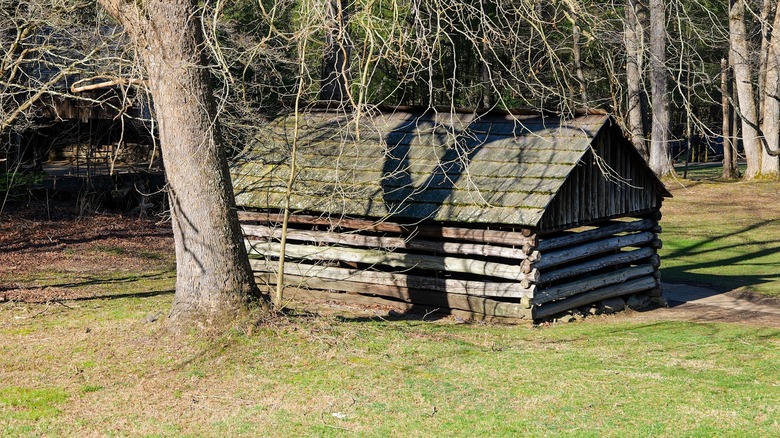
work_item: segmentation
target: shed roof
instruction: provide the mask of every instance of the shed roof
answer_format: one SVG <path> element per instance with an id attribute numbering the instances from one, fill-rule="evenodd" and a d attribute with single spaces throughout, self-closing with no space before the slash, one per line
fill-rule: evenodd
<path id="1" fill-rule="evenodd" d="M 567 179 L 583 160 L 600 132 L 614 124 L 608 115 L 588 115 L 568 119 L 535 115 L 489 115 L 478 117 L 471 114 L 429 112 L 423 114 L 408 112 L 381 113 L 372 116 L 318 112 L 298 116 L 289 116 L 276 119 L 235 162 L 232 171 L 237 205 L 265 209 L 283 208 L 285 188 L 290 174 L 291 149 L 297 147 L 296 169 L 291 200 L 292 210 L 413 221 L 428 220 L 537 227 Z M 669 195 L 662 184 L 653 176 L 657 195 Z M 639 156 L 630 144 L 624 141 L 625 153 Z M 639 157 L 644 166 L 643 173 L 651 172 Z M 615 180 L 613 184 L 631 184 Z"/>

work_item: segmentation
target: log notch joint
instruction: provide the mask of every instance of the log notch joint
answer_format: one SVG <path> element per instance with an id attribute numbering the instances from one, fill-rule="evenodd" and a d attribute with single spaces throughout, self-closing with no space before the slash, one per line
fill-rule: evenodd
<path id="1" fill-rule="evenodd" d="M 394 112 L 382 112 L 369 116 L 321 111 L 298 117 L 280 117 L 237 158 L 232 170 L 237 202 L 245 211 L 240 214 L 257 281 L 271 288 L 277 281 L 281 213 L 290 169 L 292 142 L 297 142 L 296 168 L 290 201 L 293 212 L 288 225 L 284 279 L 290 297 L 394 305 L 406 308 L 439 309 L 473 318 L 503 321 L 545 318 L 559 312 L 606 298 L 658 290 L 659 213 L 663 198 L 671 196 L 609 116 L 592 114 L 569 118 L 536 115 Z"/>

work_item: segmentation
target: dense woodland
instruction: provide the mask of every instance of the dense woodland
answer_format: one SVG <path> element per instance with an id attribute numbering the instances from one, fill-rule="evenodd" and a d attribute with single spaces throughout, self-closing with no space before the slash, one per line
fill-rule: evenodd
<path id="1" fill-rule="evenodd" d="M 203 293 L 200 304 L 229 302 L 236 306 L 253 293 L 234 212 L 214 224 L 204 204 L 218 211 L 230 211 L 233 200 L 225 163 L 233 151 L 243 148 L 275 113 L 293 110 L 300 112 L 325 101 L 359 115 L 381 106 L 416 106 L 444 111 L 465 110 L 477 113 L 520 108 L 572 115 L 579 108 L 599 108 L 614 114 L 620 126 L 659 176 L 673 172 L 672 161 L 693 153 L 693 159 L 722 158 L 725 177 L 735 177 L 738 158 L 748 161 L 744 178 L 777 177 L 780 136 L 780 33 L 772 30 L 780 24 L 777 2 L 745 0 L 725 1 L 657 0 L 615 2 L 518 0 L 334 0 L 140 1 L 0 0 L 0 114 L 5 175 L 16 174 L 29 154 L 21 149 L 42 147 L 30 139 L 45 131 L 48 138 L 66 133 L 68 126 L 99 118 L 119 123 L 123 130 L 109 141 L 119 146 L 144 136 L 155 149 L 160 142 L 167 173 L 180 272 L 175 303 L 180 301 L 179 291 L 207 290 L 211 284 L 237 292 L 231 296 Z M 198 227 L 222 232 L 219 238 L 196 236 Z M 215 251 L 214 241 L 224 241 L 224 248 Z M 205 279 L 191 273 L 208 272 Z M 153 134 L 139 137 L 138 130 Z"/>
<path id="2" fill-rule="evenodd" d="M 779 107 L 776 99 L 777 79 L 776 2 L 742 1 L 664 1 L 589 2 L 585 1 L 499 1 L 321 0 L 315 1 L 243 0 L 232 2 L 206 2 L 201 9 L 205 56 L 225 129 L 225 142 L 239 146 L 257 128 L 257 120 L 294 105 L 296 99 L 305 106 L 321 97 L 346 100 L 355 109 L 368 110 L 375 105 L 413 105 L 477 109 L 506 108 L 534 108 L 566 113 L 582 107 L 601 108 L 615 114 L 627 133 L 660 174 L 671 169 L 651 153 L 651 145 L 680 159 L 687 141 L 691 140 L 693 159 L 704 159 L 709 145 L 723 146 L 722 129 L 736 138 L 748 164 L 747 177 L 776 175 L 779 163 L 765 152 L 777 148 Z M 41 127 L 44 102 L 63 97 L 113 104 L 121 115 L 145 93 L 145 73 L 136 59 L 138 53 L 113 20 L 93 2 L 46 0 L 2 1 L 1 111 L 4 148 L 10 147 L 15 133 Z M 724 124 L 723 102 L 733 105 Z M 134 97 L 108 101 L 117 92 Z M 104 92 L 85 94 L 84 85 Z"/>

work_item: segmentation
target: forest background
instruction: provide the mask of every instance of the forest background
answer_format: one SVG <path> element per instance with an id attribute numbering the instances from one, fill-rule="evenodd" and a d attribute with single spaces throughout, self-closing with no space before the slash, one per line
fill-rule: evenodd
<path id="1" fill-rule="evenodd" d="M 661 176 L 671 172 L 669 157 L 678 158 L 690 143 L 694 160 L 703 159 L 709 145 L 726 156 L 726 177 L 733 177 L 737 146 L 748 162 L 744 177 L 776 176 L 780 168 L 771 151 L 777 149 L 780 106 L 777 101 L 778 65 L 777 3 L 772 1 L 718 1 L 660 0 L 613 2 L 524 0 L 520 1 L 318 0 L 238 0 L 201 3 L 198 12 L 206 45 L 206 63 L 218 101 L 227 144 L 240 149 L 258 126 L 257 122 L 291 106 L 298 95 L 300 102 L 311 103 L 324 96 L 344 100 L 360 112 L 379 105 L 407 105 L 484 110 L 496 108 L 531 108 L 569 114 L 578 108 L 599 108 L 613 113 L 632 141 Z M 56 96 L 107 104 L 109 95 L 84 97 L 85 86 L 122 87 L 125 98 L 112 101 L 128 124 L 133 116 L 126 110 L 137 99 L 148 98 L 145 73 L 135 47 L 112 18 L 94 2 L 51 0 L 1 1 L 2 46 L 0 119 L 6 150 L 14 144 L 13 136 L 38 128 L 41 102 Z M 153 109 L 140 117 L 152 128 Z"/>

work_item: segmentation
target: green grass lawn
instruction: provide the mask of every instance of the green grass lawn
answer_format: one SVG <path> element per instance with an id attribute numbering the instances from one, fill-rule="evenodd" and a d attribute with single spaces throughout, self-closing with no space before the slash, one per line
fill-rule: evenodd
<path id="1" fill-rule="evenodd" d="M 245 325 L 223 336 L 167 334 L 160 323 L 143 323 L 144 316 L 168 308 L 170 295 L 77 301 L 63 305 L 0 306 L 0 428 L 6 436 L 390 436 L 778 436 L 780 432 L 780 330 L 737 325 L 660 322 L 633 323 L 615 317 L 595 318 L 583 323 L 547 327 L 471 325 L 445 321 L 387 320 L 341 316 L 289 316 L 258 326 Z"/>
<path id="2" fill-rule="evenodd" d="M 663 280 L 705 285 L 723 291 L 744 288 L 770 296 L 780 296 L 780 198 L 780 182 L 775 181 L 739 182 L 723 182 L 715 180 L 667 180 L 666 184 L 675 197 L 664 202 L 662 223 L 663 228 L 662 239 L 665 247 L 661 250 Z"/>
<path id="3" fill-rule="evenodd" d="M 137 252 L 129 246 L 99 248 L 100 258 L 115 257 L 114 270 L 105 270 L 88 249 L 62 247 L 57 266 L 30 271 L 31 278 L 15 277 L 33 294 L 40 288 L 53 288 L 75 299 L 38 304 L 0 301 L 0 436 L 377 436 L 672 436 L 780 436 L 780 329 L 735 324 L 664 321 L 650 314 L 591 318 L 573 324 L 536 327 L 457 324 L 453 321 L 389 320 L 345 314 L 283 316 L 260 324 L 241 323 L 225 334 L 166 332 L 163 319 L 146 323 L 148 315 L 164 315 L 170 307 L 174 278 L 170 254 Z M 701 180 L 666 182 L 676 196 L 664 205 L 663 278 L 668 281 L 699 283 L 726 290 L 743 287 L 769 295 L 778 295 L 780 270 L 779 182 L 733 183 Z M 68 256 L 82 269 L 74 270 Z"/>
<path id="4" fill-rule="evenodd" d="M 710 162 L 708 163 L 691 163 L 688 168 L 687 179 L 694 180 L 716 180 L 722 178 L 723 170 L 721 162 Z M 675 170 L 680 177 L 684 176 L 685 165 L 679 163 L 675 165 Z M 743 163 L 738 166 L 738 169 L 743 175 L 746 169 L 746 164 Z"/>

